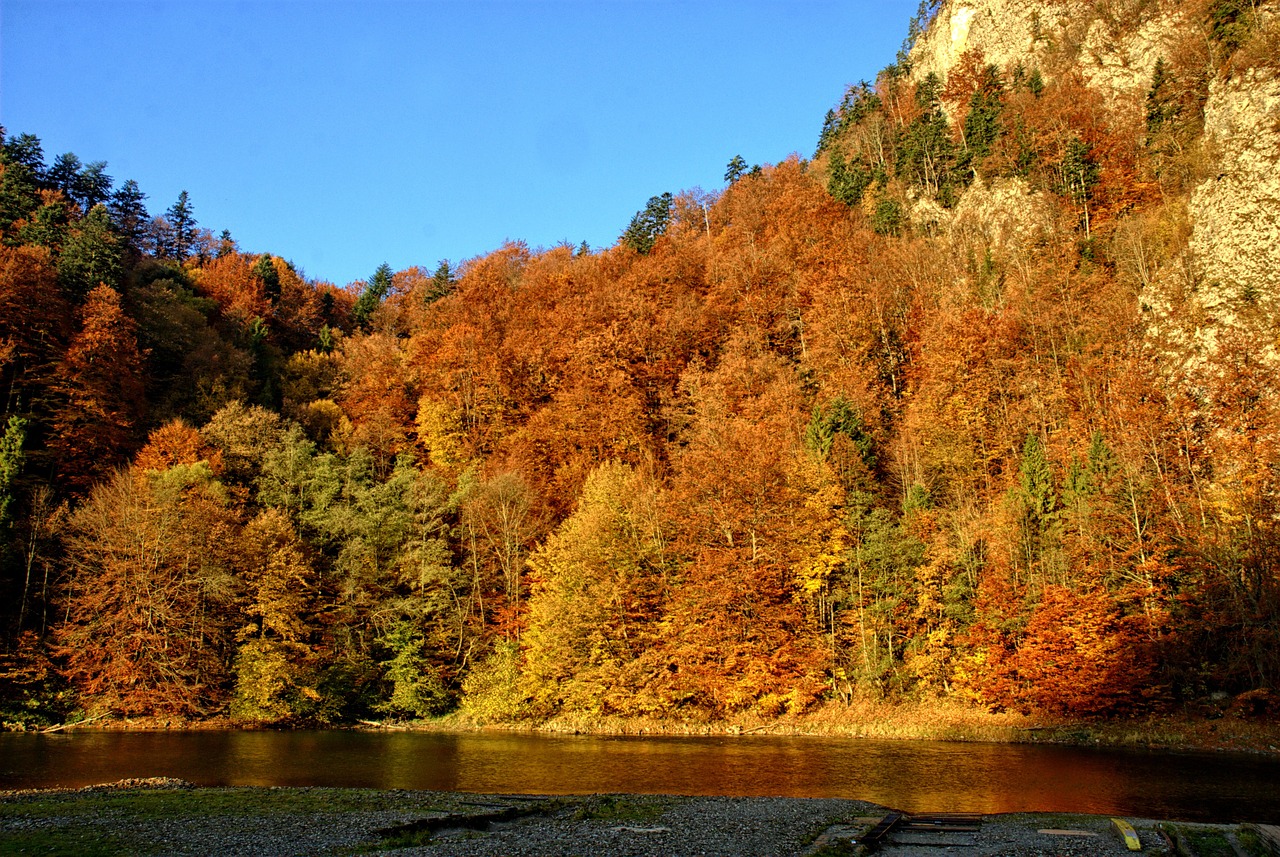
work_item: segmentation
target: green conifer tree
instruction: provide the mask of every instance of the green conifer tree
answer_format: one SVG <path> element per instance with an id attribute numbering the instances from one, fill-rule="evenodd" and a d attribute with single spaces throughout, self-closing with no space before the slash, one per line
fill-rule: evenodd
<path id="1" fill-rule="evenodd" d="M 352 313 L 353 319 L 358 327 L 368 330 L 370 326 L 373 313 L 381 304 L 391 289 L 393 272 L 389 265 L 385 262 L 378 267 L 355 303 Z"/>
<path id="2" fill-rule="evenodd" d="M 273 305 L 280 300 L 280 283 L 279 276 L 273 264 L 272 257 L 268 254 L 264 254 L 258 257 L 252 272 L 262 281 L 264 293 Z"/>
<path id="3" fill-rule="evenodd" d="M 645 207 L 634 215 L 627 229 L 622 236 L 622 241 L 637 252 L 643 254 L 650 253 L 658 237 L 665 233 L 669 225 L 673 200 L 672 194 L 668 192 L 650 198 Z"/>
<path id="4" fill-rule="evenodd" d="M 194 219 L 187 190 L 182 190 L 175 204 L 166 211 L 166 220 L 171 229 L 171 238 L 172 246 L 165 248 L 179 261 L 185 260 L 189 254 L 195 238 L 195 228 L 198 222 Z"/>

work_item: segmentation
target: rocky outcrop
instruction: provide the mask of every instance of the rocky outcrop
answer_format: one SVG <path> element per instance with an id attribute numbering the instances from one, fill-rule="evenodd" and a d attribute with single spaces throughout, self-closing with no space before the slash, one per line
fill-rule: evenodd
<path id="1" fill-rule="evenodd" d="M 1108 4 L 1075 0 L 1064 2 L 1018 2 L 1014 0 L 959 0 L 944 3 L 925 33 L 917 41 L 912 54 L 913 72 L 918 78 L 933 72 L 943 81 L 965 51 L 977 49 L 987 61 L 1005 69 L 1019 63 L 1028 68 L 1037 67 L 1047 76 L 1069 66 L 1079 69 L 1089 84 L 1114 97 L 1146 94 L 1156 60 L 1167 53 L 1181 23 L 1177 13 L 1162 11 L 1158 4 L 1149 0 L 1117 0 Z"/>
<path id="2" fill-rule="evenodd" d="M 911 220 L 921 231 L 948 235 L 955 246 L 964 248 L 980 256 L 986 252 L 1001 263 L 1025 257 L 1055 229 L 1061 209 L 1047 192 L 1034 190 L 1021 178 L 996 178 L 988 183 L 979 177 L 962 196 L 955 209 L 947 209 L 930 199 L 917 199 L 911 210 Z"/>
<path id="3" fill-rule="evenodd" d="M 1268 71 L 1251 69 L 1228 80 L 1213 80 L 1205 110 L 1205 155 L 1213 168 L 1210 176 L 1193 190 L 1190 200 L 1191 246 L 1198 262 L 1204 306 L 1222 317 L 1241 301 L 1262 306 L 1273 318 L 1280 309 L 1280 78 Z"/>
<path id="4" fill-rule="evenodd" d="M 1173 201 L 1185 211 L 1191 226 L 1188 245 L 1166 260 L 1168 271 L 1154 273 L 1143 301 L 1155 315 L 1180 315 L 1188 337 L 1211 350 L 1217 330 L 1244 317 L 1280 319 L 1280 77 L 1274 58 L 1242 67 L 1239 55 L 1229 64 L 1205 68 L 1210 77 L 1200 162 L 1207 174 L 1184 199 Z M 944 0 L 933 21 L 917 40 L 912 53 L 912 73 L 918 79 L 935 72 L 943 81 L 968 49 L 980 50 L 986 61 L 1005 69 L 1017 65 L 1040 69 L 1047 81 L 1073 68 L 1115 108 L 1142 111 L 1157 59 L 1173 56 L 1192 26 L 1171 0 Z M 972 186 L 953 213 L 913 210 L 917 223 L 933 219 L 950 230 L 990 236 L 994 247 L 1004 244 L 1017 220 L 1007 215 L 1020 209 L 1034 220 L 1026 205 L 1034 198 L 997 182 Z M 1276 13 L 1259 9 L 1255 28 L 1267 28 L 1272 44 L 1280 41 Z M 1177 286 L 1165 288 L 1160 283 L 1173 279 Z"/>

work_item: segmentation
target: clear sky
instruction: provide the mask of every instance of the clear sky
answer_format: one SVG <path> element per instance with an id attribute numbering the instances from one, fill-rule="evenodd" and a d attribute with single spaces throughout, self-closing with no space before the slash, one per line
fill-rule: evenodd
<path id="1" fill-rule="evenodd" d="M 464 260 L 518 239 L 534 247 L 586 240 L 594 248 L 611 245 L 651 195 L 697 188 L 719 190 L 728 160 L 739 152 L 750 165 L 812 154 L 825 111 L 839 101 L 845 85 L 869 78 L 895 58 L 916 0 L 763 2 L 704 0 L 363 0 L 0 0 L 0 121 L 10 134 L 33 133 L 43 141 L 46 162 L 69 150 L 85 162 L 105 160 L 116 183 L 136 179 L 153 214 L 163 213 L 186 188 L 200 226 L 230 232 L 244 250 L 285 256 L 310 276 L 341 284 L 368 277 L 383 260 L 395 268 Z"/>

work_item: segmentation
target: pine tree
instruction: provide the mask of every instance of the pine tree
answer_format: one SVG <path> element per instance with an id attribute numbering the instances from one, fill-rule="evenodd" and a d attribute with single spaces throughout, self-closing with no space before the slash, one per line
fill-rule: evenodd
<path id="1" fill-rule="evenodd" d="M 45 185 L 45 170 L 40 140 L 29 133 L 12 138 L 4 139 L 4 129 L 0 125 L 0 139 L 4 141 L 0 149 L 0 196 L 0 231 L 8 229 L 14 222 L 27 217 L 40 205 L 39 190 Z"/>
<path id="2" fill-rule="evenodd" d="M 253 268 L 253 274 L 262 281 L 264 294 L 272 304 L 278 303 L 280 296 L 280 281 L 278 273 L 274 266 L 272 257 L 268 254 L 263 254 L 258 259 Z"/>
<path id="3" fill-rule="evenodd" d="M 393 271 L 385 261 L 377 269 L 357 300 L 352 312 L 353 319 L 357 326 L 365 330 L 370 329 L 372 315 L 390 291 L 392 284 Z"/>
<path id="4" fill-rule="evenodd" d="M 984 69 L 978 86 L 972 94 L 969 105 L 969 110 L 964 123 L 964 141 L 974 161 L 979 161 L 990 154 L 992 145 L 1000 133 L 1000 116 L 1003 106 L 1002 98 L 1003 88 L 998 69 L 993 65 L 988 65 Z"/>
<path id="5" fill-rule="evenodd" d="M 930 73 L 917 85 L 915 100 L 922 113 L 901 133 L 898 143 L 895 168 L 899 177 L 933 195 L 945 205 L 955 204 L 955 187 L 956 145 L 952 142 L 948 123 L 940 102 L 941 84 L 935 73 Z"/>
<path id="6" fill-rule="evenodd" d="M 431 303 L 451 293 L 456 286 L 456 272 L 451 266 L 447 259 L 440 261 L 432 276 L 426 297 L 426 302 Z"/>
<path id="7" fill-rule="evenodd" d="M 141 252 L 146 234 L 150 216 L 144 204 L 146 197 L 140 190 L 136 181 L 129 179 L 113 193 L 108 204 L 108 210 L 113 225 L 117 232 L 124 240 L 128 249 L 136 254 Z"/>
<path id="8" fill-rule="evenodd" d="M 1033 432 L 1028 434 L 1023 447 L 1016 497 L 1020 520 L 1022 559 L 1030 570 L 1043 566 L 1046 552 L 1052 548 L 1057 530 L 1059 502 L 1053 474 L 1039 434 Z"/>
<path id="9" fill-rule="evenodd" d="M 815 157 L 823 152 L 839 131 L 840 125 L 840 120 L 838 115 L 834 109 L 828 109 L 824 119 L 815 153 Z"/>
<path id="10" fill-rule="evenodd" d="M 46 179 L 53 188 L 60 191 L 70 200 L 76 200 L 76 185 L 83 166 L 79 158 L 74 153 L 69 152 L 58 155 L 53 164 L 46 173 Z"/>
<path id="11" fill-rule="evenodd" d="M 25 133 L 14 137 L 4 139 L 2 157 L 6 166 L 18 165 L 23 167 L 38 186 L 44 186 L 47 182 L 42 145 L 39 138 L 29 133 Z M 4 129 L 0 126 L 0 138 Z"/>
<path id="12" fill-rule="evenodd" d="M 168 249 L 177 260 L 184 261 L 188 256 L 195 237 L 195 229 L 197 222 L 193 216 L 187 191 L 183 189 L 174 205 L 167 210 L 165 218 L 171 229 L 171 236 L 172 246 Z"/>
<path id="13" fill-rule="evenodd" d="M 729 184 L 733 184 L 747 172 L 747 164 L 740 154 L 737 154 L 729 161 L 724 178 L 725 182 Z"/>
<path id="14" fill-rule="evenodd" d="M 105 203 L 111 198 L 112 192 L 113 178 L 105 172 L 106 162 L 98 161 L 86 165 L 74 179 L 72 198 L 86 212 L 90 211 L 94 206 Z"/>
<path id="15" fill-rule="evenodd" d="M 117 287 L 123 274 L 117 237 L 112 230 L 106 206 L 98 205 L 79 221 L 66 240 L 58 264 L 58 277 L 60 285 L 68 296 L 77 301 L 100 283 Z"/>
<path id="16" fill-rule="evenodd" d="M 14 488 L 15 482 L 24 465 L 25 457 L 23 450 L 26 433 L 27 421 L 15 415 L 10 417 L 5 431 L 0 440 L 0 532 L 10 524 L 10 510 L 14 496 Z"/>
<path id="17" fill-rule="evenodd" d="M 1162 57 L 1157 60 L 1153 69 L 1151 85 L 1146 97 L 1146 116 L 1147 144 L 1150 146 L 1164 128 L 1178 117 L 1180 111 L 1173 85 L 1174 81 L 1167 65 Z"/>
<path id="18" fill-rule="evenodd" d="M 650 198 L 644 209 L 634 215 L 627 229 L 622 236 L 622 241 L 637 252 L 643 254 L 650 253 L 658 237 L 665 233 L 670 221 L 673 198 L 670 192 Z"/>
<path id="19" fill-rule="evenodd" d="M 847 162 L 842 152 L 838 149 L 834 149 L 830 157 L 828 172 L 828 191 L 833 197 L 852 207 L 859 204 L 866 190 L 873 182 L 873 171 L 861 155 L 856 156 L 851 162 Z"/>

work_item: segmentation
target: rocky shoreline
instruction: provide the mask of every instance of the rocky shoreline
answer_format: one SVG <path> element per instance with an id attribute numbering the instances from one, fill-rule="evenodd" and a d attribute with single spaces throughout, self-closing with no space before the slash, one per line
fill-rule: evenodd
<path id="1" fill-rule="evenodd" d="M 314 788 L 199 788 L 176 779 L 130 780 L 73 790 L 0 791 L 0 853 L 219 855 L 508 855 L 808 855 L 860 853 L 860 842 L 886 814 L 887 809 L 864 801 L 835 799 L 689 797 L 658 795 L 589 795 L 583 796 L 481 795 L 447 792 Z M 900 832 L 889 837 L 875 852 L 900 857 L 961 852 L 976 857 L 1003 855 L 1130 855 L 1104 816 L 1021 814 L 983 816 L 952 830 Z M 1195 825 L 1167 828 L 1165 832 L 1210 836 L 1254 854 L 1249 832 L 1232 825 Z M 1130 819 L 1147 854 L 1172 854 L 1156 820 Z"/>

